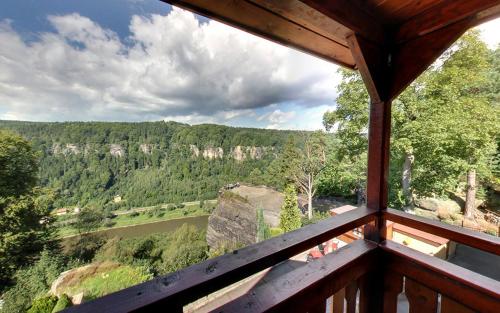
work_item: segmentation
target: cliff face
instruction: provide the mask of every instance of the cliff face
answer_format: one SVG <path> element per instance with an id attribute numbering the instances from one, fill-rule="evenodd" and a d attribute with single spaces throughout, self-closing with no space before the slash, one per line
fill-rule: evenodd
<path id="1" fill-rule="evenodd" d="M 243 198 L 232 195 L 231 192 L 227 192 L 219 196 L 218 204 L 216 208 L 209 217 L 207 231 L 207 242 L 210 247 L 229 246 L 236 244 L 248 245 L 255 242 L 256 234 L 256 226 L 255 221 L 257 212 L 255 208 Z"/>
<path id="2" fill-rule="evenodd" d="M 232 244 L 239 244 L 248 245 L 256 242 L 256 234 L 257 230 L 256 219 L 258 209 L 262 207 L 266 224 L 272 227 L 277 227 L 279 224 L 279 215 L 283 199 L 283 194 L 272 189 L 264 186 L 257 187 L 241 185 L 241 186 L 224 192 L 219 196 L 218 205 L 209 218 L 207 232 L 207 241 L 210 247 L 218 247 L 222 245 L 230 246 Z"/>

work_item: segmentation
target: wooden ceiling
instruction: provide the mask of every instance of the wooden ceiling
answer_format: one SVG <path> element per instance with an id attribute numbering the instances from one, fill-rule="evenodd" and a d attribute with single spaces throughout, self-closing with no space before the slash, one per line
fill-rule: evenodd
<path id="1" fill-rule="evenodd" d="M 367 61 L 354 54 L 354 50 L 375 51 L 369 56 L 362 56 L 369 58 L 371 63 L 375 62 L 390 63 L 390 67 L 382 69 L 391 71 L 390 83 L 383 87 L 388 89 L 377 96 L 393 98 L 424 70 L 447 48 L 468 29 L 490 19 L 500 16 L 500 0 L 310 0 L 162 0 L 179 7 L 184 8 L 281 44 L 286 45 L 346 67 L 359 69 L 364 66 L 359 61 Z M 405 66 L 405 71 L 398 72 L 397 66 Z"/>

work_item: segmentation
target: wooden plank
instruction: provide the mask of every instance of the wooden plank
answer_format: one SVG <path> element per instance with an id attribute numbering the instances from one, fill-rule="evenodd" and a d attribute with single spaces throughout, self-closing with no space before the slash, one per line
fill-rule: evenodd
<path id="1" fill-rule="evenodd" d="M 459 303 L 445 296 L 441 296 L 441 313 L 473 313 L 476 312 Z"/>
<path id="2" fill-rule="evenodd" d="M 345 312 L 348 313 L 355 313 L 357 308 L 357 301 L 358 285 L 357 281 L 352 281 L 352 282 L 348 284 L 345 288 L 346 294 L 345 293 L 346 303 L 346 308 Z"/>
<path id="3" fill-rule="evenodd" d="M 443 260 L 422 253 L 391 241 L 386 241 L 378 245 L 387 253 L 386 256 L 386 269 L 397 272 L 426 286 L 455 301 L 468 306 L 472 309 L 481 312 L 500 312 L 500 282 L 476 273 Z"/>
<path id="4" fill-rule="evenodd" d="M 274 280 L 253 289 L 243 296 L 220 307 L 215 311 L 220 313 L 231 312 L 240 312 L 244 313 L 255 312 L 309 312 L 320 305 L 325 311 L 325 299 L 339 290 L 352 281 L 374 268 L 374 262 L 369 262 L 377 257 L 377 245 L 369 241 L 359 240 L 338 250 L 284 275 Z"/>
<path id="5" fill-rule="evenodd" d="M 435 31 L 396 46 L 392 54 L 392 64 L 391 85 L 389 91 L 389 98 L 394 99 L 412 82 L 424 71 L 471 26 L 471 19 L 466 19 L 449 26 Z"/>
<path id="6" fill-rule="evenodd" d="M 374 270 L 367 273 L 362 277 L 358 281 L 360 293 L 359 298 L 359 313 L 383 313 L 383 290 L 382 286 L 384 277 L 382 272 L 383 264 L 381 264 L 381 260 L 377 260 L 377 266 Z"/>
<path id="7" fill-rule="evenodd" d="M 365 208 L 359 208 L 285 234 L 241 249 L 233 252 L 189 267 L 181 270 L 120 291 L 78 306 L 72 307 L 68 312 L 119 312 L 160 310 L 166 307 L 182 306 L 222 288 L 298 254 L 314 246 L 362 225 L 374 219 L 376 212 Z"/>
<path id="8" fill-rule="evenodd" d="M 346 292 L 345 288 L 343 288 L 337 292 L 333 295 L 333 300 L 332 298 L 333 304 L 332 312 L 335 313 L 342 313 L 344 312 L 345 302 L 345 298 Z"/>
<path id="9" fill-rule="evenodd" d="M 426 232 L 436 235 L 485 251 L 492 253 L 496 255 L 500 255 L 500 238 L 496 237 L 457 226 L 451 225 L 406 213 L 398 210 L 390 209 L 382 213 L 383 219 L 388 220 L 408 226 Z"/>
<path id="10" fill-rule="evenodd" d="M 375 43 L 385 43 L 385 33 L 382 25 L 376 16 L 370 14 L 358 6 L 355 1 L 349 0 L 321 1 L 323 0 L 299 0 L 343 25 L 354 32 Z"/>
<path id="11" fill-rule="evenodd" d="M 348 48 L 339 43 L 308 29 L 304 26 L 291 21 L 281 16 L 247 1 L 221 0 L 214 1 L 210 0 L 161 0 L 171 4 L 194 12 L 250 33 L 286 46 L 291 47 L 346 67 L 350 68 L 354 68 L 354 61 Z"/>
<path id="12" fill-rule="evenodd" d="M 356 34 L 352 34 L 346 39 L 350 48 L 358 70 L 359 70 L 371 99 L 372 102 L 381 102 L 387 99 L 388 72 L 387 59 L 388 54 L 378 46 L 364 39 Z"/>
<path id="13" fill-rule="evenodd" d="M 384 308 L 383 313 L 397 313 L 398 296 L 403 290 L 403 277 L 401 274 L 394 272 L 389 269 L 387 269 L 384 275 Z"/>
<path id="14" fill-rule="evenodd" d="M 295 23 L 343 45 L 348 49 L 346 38 L 351 32 L 351 30 L 316 10 L 297 0 L 247 0 L 253 3 L 268 10 L 286 18 Z"/>
<path id="15" fill-rule="evenodd" d="M 438 295 L 435 291 L 430 289 L 419 283 L 407 277 L 405 284 L 405 293 L 407 297 L 409 304 L 409 313 L 437 313 L 438 303 Z"/>
<path id="16" fill-rule="evenodd" d="M 473 1 L 465 0 L 445 0 L 409 20 L 400 26 L 396 33 L 396 42 L 399 43 L 407 41 L 443 28 L 461 20 L 469 18 L 473 18 L 478 14 L 494 6 L 498 5 L 500 1 L 496 0 L 477 0 Z"/>

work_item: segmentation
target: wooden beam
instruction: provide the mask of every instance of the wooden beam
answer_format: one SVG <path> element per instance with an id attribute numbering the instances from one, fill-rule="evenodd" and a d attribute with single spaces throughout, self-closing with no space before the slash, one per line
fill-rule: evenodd
<path id="1" fill-rule="evenodd" d="M 446 296 L 479 312 L 500 312 L 500 282 L 493 279 L 476 273 L 464 268 L 432 256 L 423 253 L 391 241 L 385 241 L 378 246 L 386 252 L 385 259 L 387 260 L 386 267 L 387 271 L 394 271 L 412 279 Z"/>
<path id="2" fill-rule="evenodd" d="M 347 36 L 352 32 L 348 28 L 316 10 L 297 0 L 246 0 L 286 18 L 295 23 L 343 45 L 348 48 L 346 40 Z"/>
<path id="3" fill-rule="evenodd" d="M 117 292 L 71 308 L 66 312 L 105 312 L 109 313 L 162 311 L 166 308 L 179 308 L 200 298 L 296 255 L 312 247 L 369 222 L 375 218 L 375 211 L 364 208 L 358 208 L 285 234 L 241 249 L 225 255 L 185 268 L 181 270 Z"/>
<path id="4" fill-rule="evenodd" d="M 416 38 L 410 41 L 407 41 L 395 47 L 392 53 L 392 66 L 391 85 L 389 91 L 389 98 L 394 99 L 412 82 L 433 63 L 436 59 L 471 27 L 471 19 L 466 19 L 461 21 Z"/>
<path id="5" fill-rule="evenodd" d="M 382 216 L 384 220 L 388 220 L 439 236 L 485 251 L 495 254 L 500 256 L 500 238 L 475 231 L 444 223 L 417 216 L 393 209 L 388 209 Z"/>
<path id="6" fill-rule="evenodd" d="M 474 20 L 476 18 L 480 20 L 482 15 L 485 16 L 482 12 L 487 10 L 500 4 L 499 0 L 445 0 L 430 8 L 418 15 L 412 18 L 400 26 L 396 32 L 395 43 L 401 43 L 422 36 L 443 28 L 461 20 L 466 19 Z"/>
<path id="7" fill-rule="evenodd" d="M 387 66 L 388 64 L 388 54 L 380 46 L 373 43 L 356 34 L 353 33 L 346 39 L 356 64 L 357 69 L 359 70 L 371 99 L 372 102 L 380 102 L 387 99 L 387 87 L 390 77 L 388 77 L 389 71 Z"/>
<path id="8" fill-rule="evenodd" d="M 261 37 L 283 45 L 288 46 L 348 68 L 354 68 L 355 63 L 349 50 L 346 46 L 307 28 L 284 17 L 258 6 L 251 2 L 243 0 L 236 1 L 232 0 L 161 0 L 171 4 L 194 12 Z"/>
<path id="9" fill-rule="evenodd" d="M 385 32 L 382 24 L 378 20 L 376 16 L 368 14 L 363 8 L 358 7 L 355 1 L 349 0 L 321 1 L 323 0 L 299 0 L 348 28 L 353 32 L 359 34 L 365 38 L 374 42 L 382 44 L 385 42 Z"/>
<path id="10" fill-rule="evenodd" d="M 269 312 L 325 312 L 326 306 L 326 299 L 349 284 L 375 268 L 378 248 L 376 244 L 368 241 L 358 240 L 338 250 L 271 281 L 250 290 L 244 295 L 218 308 L 215 312 L 223 313 L 236 312 L 252 313 Z"/>

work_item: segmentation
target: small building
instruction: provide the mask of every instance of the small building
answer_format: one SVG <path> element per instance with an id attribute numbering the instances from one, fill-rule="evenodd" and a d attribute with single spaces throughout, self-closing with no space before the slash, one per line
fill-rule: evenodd
<path id="1" fill-rule="evenodd" d="M 119 203 L 123 200 L 122 199 L 121 195 L 116 195 L 115 197 L 114 195 L 113 202 L 115 203 Z"/>

